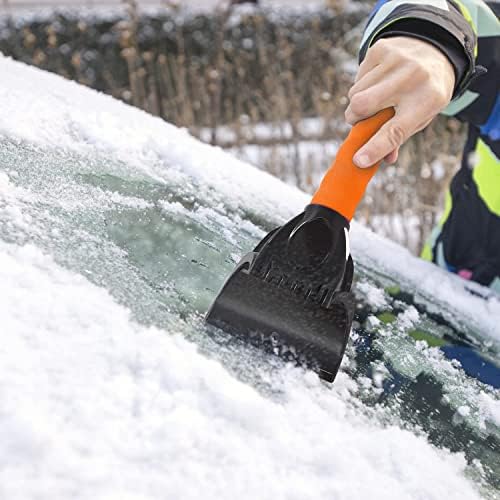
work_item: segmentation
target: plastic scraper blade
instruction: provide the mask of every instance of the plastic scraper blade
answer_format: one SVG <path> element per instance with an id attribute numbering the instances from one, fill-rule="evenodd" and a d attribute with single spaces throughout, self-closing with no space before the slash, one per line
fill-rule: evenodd
<path id="1" fill-rule="evenodd" d="M 353 264 L 349 253 L 348 234 L 348 221 L 337 213 L 323 206 L 309 205 L 304 212 L 280 228 L 272 232 L 250 253 L 242 259 L 219 293 L 206 317 L 207 322 L 233 334 L 244 337 L 252 342 L 288 359 L 294 359 L 311 367 L 325 380 L 333 382 L 342 360 L 350 332 L 354 307 L 353 297 L 350 292 L 353 270 Z"/>

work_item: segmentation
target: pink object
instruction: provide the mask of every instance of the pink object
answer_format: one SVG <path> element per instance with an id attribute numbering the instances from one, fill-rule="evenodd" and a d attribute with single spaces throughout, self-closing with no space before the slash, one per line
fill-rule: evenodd
<path id="1" fill-rule="evenodd" d="M 459 270 L 457 274 L 464 279 L 469 280 L 471 280 L 473 273 L 472 271 L 465 269 L 461 269 L 463 270 Z"/>

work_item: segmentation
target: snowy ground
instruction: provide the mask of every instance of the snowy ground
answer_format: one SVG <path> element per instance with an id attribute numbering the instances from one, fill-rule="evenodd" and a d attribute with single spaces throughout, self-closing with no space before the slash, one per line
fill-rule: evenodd
<path id="1" fill-rule="evenodd" d="M 152 499 L 165 498 L 354 499 L 475 499 L 481 496 L 462 455 L 433 447 L 424 432 L 406 430 L 388 421 L 383 408 L 369 408 L 359 400 L 360 385 L 343 372 L 333 387 L 321 383 L 313 374 L 278 363 L 273 367 L 228 346 L 228 362 L 211 347 L 200 316 L 237 256 L 269 227 L 302 210 L 308 196 L 155 118 L 58 77 L 0 57 L 0 140 L 0 311 L 2 334 L 0 361 L 0 499 Z M 454 322 L 467 324 L 471 333 L 494 349 L 500 342 L 500 300 L 472 298 L 459 279 L 416 259 L 399 247 L 353 224 L 353 254 L 363 267 L 376 269 L 416 291 Z M 500 421 L 498 395 L 470 385 L 481 404 L 484 430 Z M 156 219 L 159 229 L 155 234 L 168 251 L 155 254 L 153 241 L 140 237 Z M 384 291 L 366 287 L 372 301 L 384 303 Z M 119 244 L 125 237 L 142 250 L 143 262 L 130 244 L 126 252 Z M 463 385 L 459 368 L 446 364 L 449 375 Z M 398 319 L 400 327 L 415 320 L 411 311 Z M 438 354 L 428 351 L 436 366 L 445 366 Z M 153 288 L 145 281 L 152 276 L 156 280 Z M 159 304 L 158 289 L 167 300 Z"/>

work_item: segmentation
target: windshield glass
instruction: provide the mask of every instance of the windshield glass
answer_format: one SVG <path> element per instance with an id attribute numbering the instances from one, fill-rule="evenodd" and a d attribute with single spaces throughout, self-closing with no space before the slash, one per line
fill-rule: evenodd
<path id="1" fill-rule="evenodd" d="M 260 497 L 255 486 L 243 488 L 247 461 L 269 491 L 280 491 L 273 479 L 298 474 L 292 491 L 301 498 L 305 482 L 318 494 L 374 495 L 376 480 L 356 486 L 356 463 L 374 477 L 390 478 L 395 484 L 396 499 L 422 491 L 438 499 L 443 491 L 474 499 L 478 488 L 488 497 L 498 488 L 500 421 L 498 342 L 487 320 L 472 321 L 467 311 L 461 314 L 432 294 L 431 286 L 458 286 L 436 268 L 436 277 L 417 294 L 414 271 L 401 272 L 404 261 L 417 262 L 395 245 L 387 244 L 398 263 L 392 271 L 375 257 L 382 243 L 359 227 L 353 228 L 356 294 L 359 301 L 351 342 L 338 379 L 332 387 L 313 375 L 266 354 L 204 324 L 203 315 L 238 259 L 308 199 L 304 195 L 206 146 L 199 146 L 185 134 L 155 119 L 151 126 L 162 149 L 146 137 L 139 156 L 128 157 L 123 128 L 104 113 L 86 130 L 72 117 L 61 123 L 50 116 L 50 127 L 60 126 L 60 144 L 40 141 L 33 130 L 4 122 L 0 142 L 0 249 L 3 266 L 5 334 L 9 338 L 0 354 L 4 373 L 0 402 L 13 411 L 0 419 L 5 429 L 19 429 L 10 440 L 15 449 L 18 437 L 25 440 L 28 452 L 17 451 L 21 463 L 36 450 L 47 459 L 46 467 L 72 473 L 73 482 L 48 486 L 60 491 L 85 483 L 85 471 L 76 472 L 88 459 L 115 460 L 132 472 L 135 462 L 155 461 L 150 471 L 151 490 L 141 488 L 142 494 L 163 489 L 161 461 L 175 461 L 181 478 L 192 477 L 191 465 L 202 475 L 216 472 L 211 461 L 222 461 L 222 478 L 207 487 L 214 496 L 221 495 L 221 484 L 231 484 L 230 491 Z M 82 95 L 97 107 L 113 102 L 57 80 L 55 93 Z M 218 164 L 203 175 L 193 165 L 218 160 L 237 169 L 230 175 Z M 85 107 L 65 96 L 56 119 Z M 148 121 L 144 114 L 116 104 L 124 120 Z M 497 315 L 497 300 L 471 296 L 470 301 L 480 300 Z M 265 184 L 279 187 L 281 199 L 274 204 Z M 38 78 L 41 74 L 10 63 L 9 69 Z M 64 465 L 53 454 L 67 453 L 71 462 Z M 90 438 L 95 432 L 102 441 L 102 449 Z M 59 431 L 65 438 L 64 444 L 54 444 Z M 95 130 L 107 130 L 102 144 Z M 48 421 L 53 414 L 59 427 L 57 431 Z M 429 475 L 432 488 L 419 484 Z M 459 454 L 438 451 L 426 442 Z M 466 302 L 469 292 L 462 291 L 458 299 Z M 33 380 L 40 380 L 39 392 L 33 389 Z M 370 252 L 361 240 L 371 243 Z M 31 92 L 21 88 L 26 99 Z M 403 462 L 412 455 L 408 468 Z"/>

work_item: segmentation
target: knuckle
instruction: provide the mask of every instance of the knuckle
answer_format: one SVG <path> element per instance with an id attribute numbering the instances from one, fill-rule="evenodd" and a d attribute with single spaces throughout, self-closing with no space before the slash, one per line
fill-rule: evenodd
<path id="1" fill-rule="evenodd" d="M 348 107 L 345 112 L 344 114 L 346 122 L 349 124 L 353 125 L 355 122 L 355 117 L 350 108 L 351 107 Z"/>
<path id="2" fill-rule="evenodd" d="M 393 149 L 395 149 L 401 145 L 405 140 L 406 134 L 403 128 L 400 124 L 394 123 L 388 126 L 387 131 L 387 138 L 389 145 Z"/>
<path id="3" fill-rule="evenodd" d="M 405 56 L 406 62 L 410 70 L 417 76 L 421 76 L 425 74 L 425 69 L 423 65 L 417 60 L 407 55 Z"/>
<path id="4" fill-rule="evenodd" d="M 358 72 L 356 76 L 356 82 L 360 79 L 360 75 L 364 74 L 365 70 L 371 63 L 371 56 L 369 52 L 368 52 L 366 56 L 359 66 Z"/>
<path id="5" fill-rule="evenodd" d="M 434 78 L 434 76 L 432 71 L 430 68 L 423 66 L 420 64 L 419 72 L 421 76 L 424 81 L 431 82 Z"/>
<path id="6" fill-rule="evenodd" d="M 374 61 L 378 60 L 387 55 L 388 46 L 387 43 L 387 39 L 382 38 L 378 40 L 368 49 L 365 60 Z"/>
<path id="7" fill-rule="evenodd" d="M 356 93 L 358 94 L 355 94 L 351 97 L 350 106 L 351 109 L 355 114 L 362 115 L 366 112 L 368 104 L 368 101 L 365 95 L 361 93 Z"/>
<path id="8" fill-rule="evenodd" d="M 431 74 L 423 64 L 419 61 L 409 56 L 406 56 L 406 63 L 411 74 L 413 79 L 422 82 L 430 79 Z"/>
<path id="9" fill-rule="evenodd" d="M 375 42 L 372 47 L 373 50 L 374 48 L 376 52 L 383 51 L 387 50 L 389 46 L 391 46 L 389 39 L 385 38 L 381 38 Z"/>

